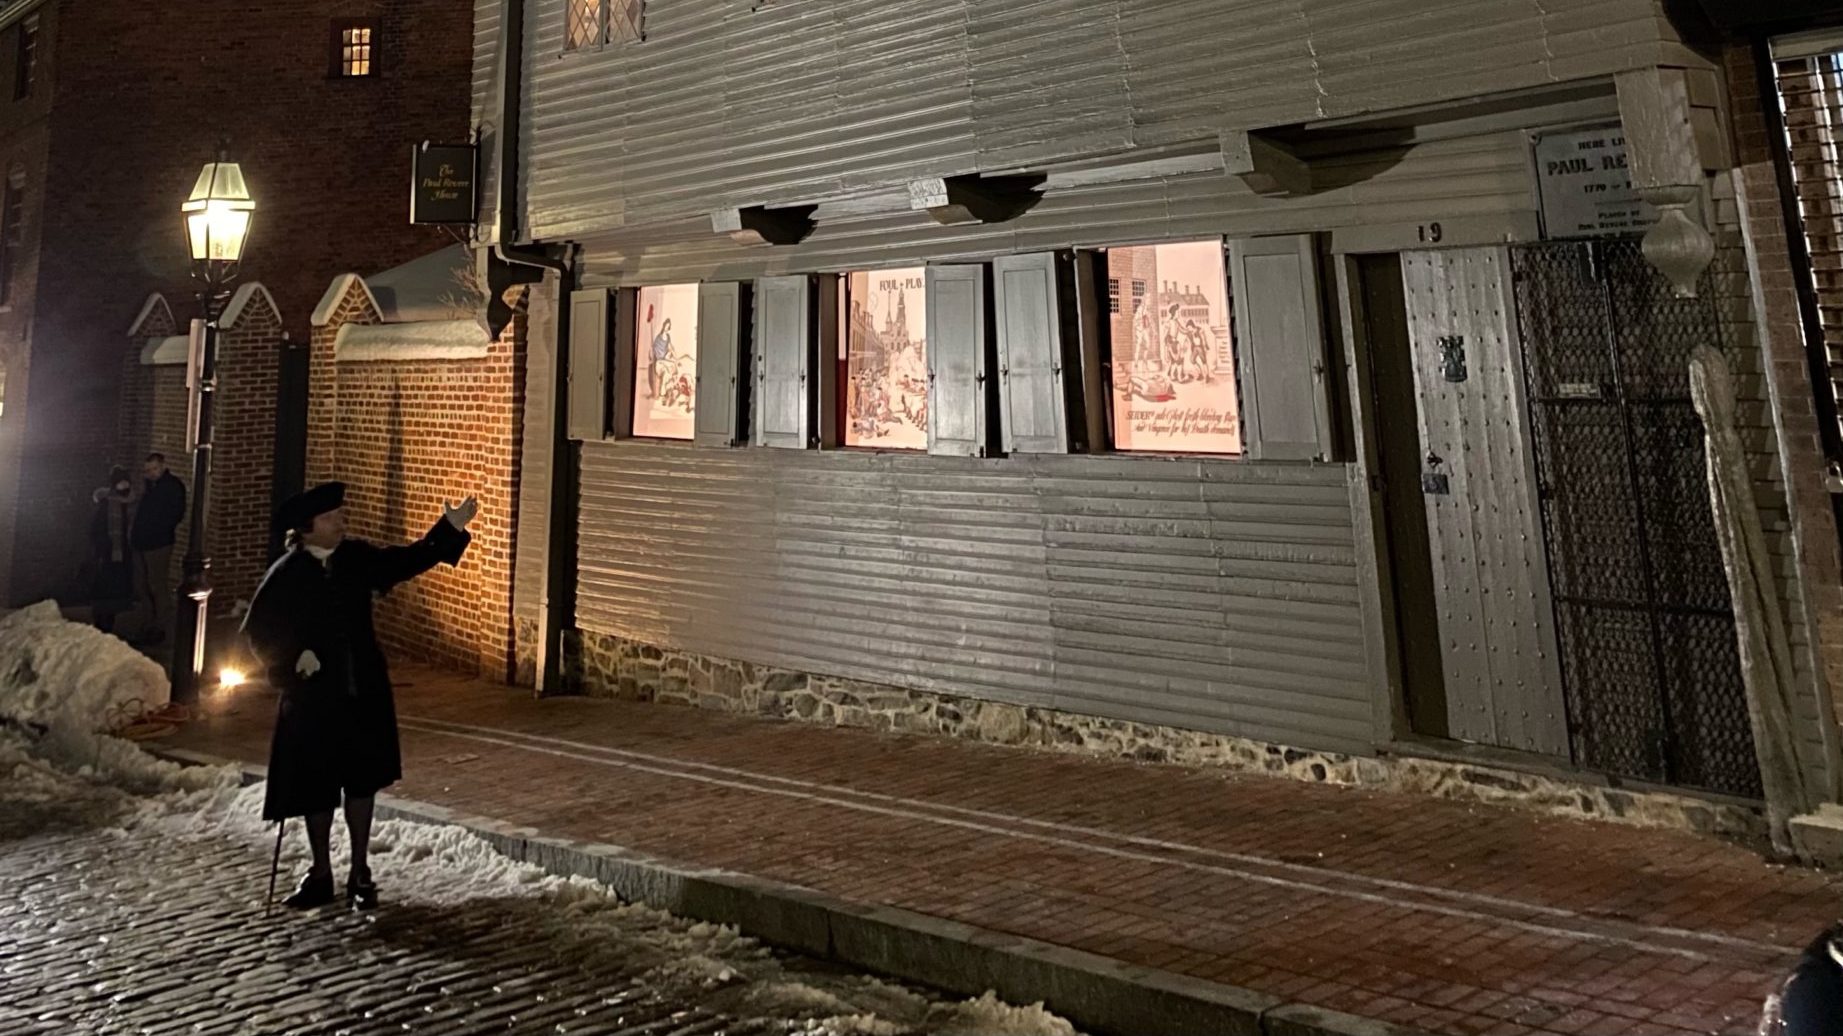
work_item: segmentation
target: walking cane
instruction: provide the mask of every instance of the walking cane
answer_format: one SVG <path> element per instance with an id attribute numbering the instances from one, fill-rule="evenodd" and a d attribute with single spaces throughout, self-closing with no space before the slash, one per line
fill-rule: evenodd
<path id="1" fill-rule="evenodd" d="M 265 918 L 270 916 L 279 866 L 279 857 L 281 851 L 286 818 L 279 821 L 276 841 L 268 887 L 268 892 L 265 901 Z"/>

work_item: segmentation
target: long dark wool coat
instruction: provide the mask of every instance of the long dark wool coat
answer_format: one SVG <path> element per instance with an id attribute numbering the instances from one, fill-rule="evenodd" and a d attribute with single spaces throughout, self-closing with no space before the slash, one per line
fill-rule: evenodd
<path id="1" fill-rule="evenodd" d="M 457 564 L 470 541 L 470 535 L 442 519 L 417 543 L 390 549 L 347 539 L 323 563 L 302 547 L 291 550 L 273 565 L 259 587 L 242 627 L 272 686 L 282 691 L 273 739 L 263 816 L 268 821 L 334 810 L 342 792 L 363 798 L 401 778 L 401 763 L 393 696 L 387 665 L 375 633 L 372 609 L 373 597 L 442 563 Z M 311 678 L 296 673 L 297 660 L 304 650 L 313 650 L 322 668 Z"/>

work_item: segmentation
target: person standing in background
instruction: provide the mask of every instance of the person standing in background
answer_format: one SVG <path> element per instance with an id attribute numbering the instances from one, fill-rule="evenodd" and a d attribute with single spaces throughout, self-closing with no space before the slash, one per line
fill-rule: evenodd
<path id="1" fill-rule="evenodd" d="M 162 642 L 172 621 L 173 595 L 170 572 L 177 527 L 184 516 L 187 502 L 187 488 L 167 467 L 164 455 L 153 451 L 143 462 L 143 484 L 129 539 L 133 554 L 132 565 L 135 606 L 128 632 L 134 643 L 151 645 Z"/>
<path id="2" fill-rule="evenodd" d="M 94 506 L 89 532 L 91 551 L 91 575 L 90 582 L 93 625 L 105 633 L 113 632 L 117 616 L 133 607 L 132 549 L 130 531 L 135 505 L 132 482 L 128 468 L 118 466 L 111 471 L 108 485 L 96 490 L 92 497 Z"/>

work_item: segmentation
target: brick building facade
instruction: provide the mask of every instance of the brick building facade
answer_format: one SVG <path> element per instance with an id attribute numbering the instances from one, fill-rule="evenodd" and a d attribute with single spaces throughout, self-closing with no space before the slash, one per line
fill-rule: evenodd
<path id="1" fill-rule="evenodd" d="M 242 165 L 258 205 L 242 274 L 265 285 L 283 319 L 273 331 L 305 342 L 315 303 L 331 277 L 345 270 L 383 269 L 441 246 L 442 231 L 408 225 L 404 194 L 412 143 L 466 138 L 472 49 L 471 11 L 434 0 L 299 2 L 202 0 L 188 6 L 180 25 L 158 5 L 46 0 L 0 4 L 0 83 L 25 96 L 0 95 L 0 176 L 6 185 L 0 359 L 5 395 L 0 414 L 0 605 L 73 592 L 88 491 L 122 456 L 119 440 L 123 335 L 151 291 L 166 294 L 178 331 L 193 314 L 178 204 L 220 144 Z M 219 475 L 248 490 L 259 476 L 232 444 L 219 456 Z M 20 91 L 27 24 L 34 34 L 31 87 Z M 342 45 L 347 29 L 366 34 L 350 68 Z M 220 436 L 236 434 L 238 418 L 229 414 Z M 226 378 L 260 376 L 227 368 Z"/>

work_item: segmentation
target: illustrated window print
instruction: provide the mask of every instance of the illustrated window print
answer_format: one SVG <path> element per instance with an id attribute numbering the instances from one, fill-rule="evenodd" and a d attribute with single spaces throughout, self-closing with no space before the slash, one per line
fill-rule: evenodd
<path id="1" fill-rule="evenodd" d="M 1118 314 L 1122 312 L 1121 285 L 1119 278 L 1111 278 L 1107 279 L 1108 297 L 1109 314 Z"/>
<path id="2" fill-rule="evenodd" d="M 695 434 L 699 284 L 685 284 L 643 287 L 638 291 L 635 352 L 636 374 L 632 434 L 637 437 L 691 440 Z"/>
<path id="3" fill-rule="evenodd" d="M 372 75 L 375 69 L 374 56 L 375 28 L 367 24 L 347 24 L 336 27 L 338 56 L 337 71 L 341 77 L 363 77 Z"/>
<path id="4" fill-rule="evenodd" d="M 1120 450 L 1240 455 L 1243 449 L 1237 389 L 1234 333 L 1225 260 L 1220 240 L 1108 249 L 1108 276 L 1133 282 L 1132 311 L 1111 314 L 1112 372 L 1114 398 L 1113 445 Z"/>
<path id="5" fill-rule="evenodd" d="M 845 438 L 846 446 L 922 450 L 928 447 L 928 374 L 926 328 L 926 268 L 910 268 L 852 272 L 846 279 L 847 306 L 845 344 L 846 379 Z"/>

